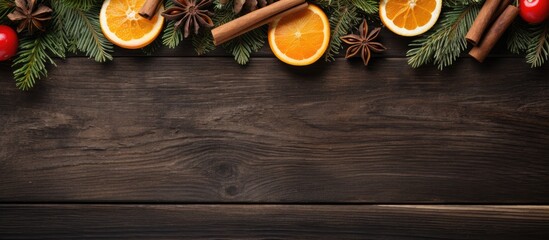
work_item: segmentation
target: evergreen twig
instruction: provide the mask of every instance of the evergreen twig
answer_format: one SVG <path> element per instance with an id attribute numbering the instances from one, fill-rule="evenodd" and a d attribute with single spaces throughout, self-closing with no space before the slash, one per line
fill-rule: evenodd
<path id="1" fill-rule="evenodd" d="M 184 36 L 180 29 L 175 28 L 175 22 L 173 21 L 168 21 L 165 25 L 164 29 L 162 33 L 162 37 L 161 37 L 163 45 L 167 46 L 169 48 L 176 48 L 183 40 Z M 166 0 L 165 3 L 165 9 L 167 9 L 173 6 L 173 2 L 170 0 Z"/>
<path id="2" fill-rule="evenodd" d="M 17 87 L 22 90 L 27 90 L 33 87 L 38 79 L 47 75 L 46 63 L 49 62 L 55 66 L 55 63 L 50 55 L 65 58 L 65 50 L 62 46 L 58 44 L 58 36 L 54 33 L 45 33 L 34 37 L 23 37 L 20 41 L 19 50 L 13 64 L 15 68 L 14 75 Z"/>
<path id="3" fill-rule="evenodd" d="M 211 33 L 211 32 L 202 32 L 192 38 L 192 44 L 195 50 L 198 55 L 203 55 L 215 49 L 215 46 L 213 42 L 213 37 Z"/>
<path id="4" fill-rule="evenodd" d="M 507 49 L 511 52 L 517 54 L 523 53 L 527 50 L 530 43 L 531 33 L 532 30 L 529 25 L 523 21 L 518 20 L 513 22 L 509 28 L 508 32 L 509 32 L 507 40 Z"/>
<path id="5" fill-rule="evenodd" d="M 259 51 L 264 45 L 267 34 L 265 28 L 262 27 L 249 32 L 229 41 L 221 46 L 232 54 L 237 63 L 244 65 L 248 63 L 250 59 L 251 53 Z M 213 20 L 217 26 L 221 25 L 228 22 L 237 17 L 232 8 L 232 1 L 230 1 L 225 4 L 221 4 L 219 0 L 214 2 L 215 15 Z M 195 50 L 200 53 L 203 50 L 199 49 Z"/>
<path id="6" fill-rule="evenodd" d="M 222 45 L 225 49 L 233 55 L 236 62 L 242 65 L 244 65 L 248 63 L 250 59 L 251 53 L 259 51 L 263 47 L 265 43 L 266 36 L 266 32 L 265 28 L 259 28 L 254 30 L 240 36 Z"/>
<path id="7" fill-rule="evenodd" d="M 412 48 L 407 52 L 408 64 L 416 68 L 428 63 L 433 63 L 441 70 L 445 67 L 451 65 L 467 47 L 467 43 L 465 39 L 466 34 L 478 13 L 480 8 L 480 4 L 471 4 L 464 6 L 457 6 L 451 7 L 448 11 L 443 14 L 443 18 L 425 36 L 413 41 L 408 45 Z"/>
<path id="8" fill-rule="evenodd" d="M 352 4 L 367 14 L 375 14 L 378 12 L 379 8 L 379 0 L 351 0 Z"/>
<path id="9" fill-rule="evenodd" d="M 163 43 L 162 44 L 162 39 L 161 37 L 157 37 L 153 42 L 146 46 L 142 48 L 141 49 L 144 54 L 148 56 L 151 56 L 155 52 L 162 47 Z"/>
<path id="10" fill-rule="evenodd" d="M 169 48 L 176 48 L 182 42 L 183 38 L 183 34 L 180 30 L 175 28 L 175 23 L 172 21 L 168 21 L 163 31 L 162 38 L 162 43 Z"/>
<path id="11" fill-rule="evenodd" d="M 56 1 L 52 1 L 52 7 L 56 15 L 55 21 L 59 28 L 61 28 L 64 33 L 66 38 L 71 42 L 75 44 L 76 49 L 83 52 L 88 56 L 98 62 L 104 62 L 108 60 L 112 60 L 112 55 L 110 54 L 113 50 L 113 46 L 103 35 L 101 31 L 98 17 L 99 15 L 99 6 L 95 6 L 91 3 L 95 2 L 91 0 L 78 1 L 82 6 L 70 0 L 60 0 Z"/>
<path id="12" fill-rule="evenodd" d="M 485 1 L 483 0 L 444 0 L 443 2 L 444 6 L 451 7 L 463 6 L 467 6 L 473 4 L 477 4 Z"/>
<path id="13" fill-rule="evenodd" d="M 549 24 L 545 23 L 537 26 L 533 29 L 535 30 L 531 32 L 531 39 L 527 51 L 526 59 L 529 64 L 533 67 L 538 67 L 542 65 L 542 64 L 546 62 L 549 56 Z"/>
<path id="14" fill-rule="evenodd" d="M 14 7 L 13 1 L 11 0 L 0 0 L 0 23 L 2 24 L 7 22 L 7 14 L 8 14 L 13 11 Z"/>
<path id="15" fill-rule="evenodd" d="M 342 42 L 340 38 L 341 37 L 348 34 L 350 29 L 354 28 L 357 24 L 359 20 L 358 16 L 357 9 L 354 5 L 342 5 L 335 10 L 332 14 L 329 20 L 330 21 L 331 29 L 330 45 L 326 51 L 325 58 L 326 61 L 333 61 L 342 48 Z"/>

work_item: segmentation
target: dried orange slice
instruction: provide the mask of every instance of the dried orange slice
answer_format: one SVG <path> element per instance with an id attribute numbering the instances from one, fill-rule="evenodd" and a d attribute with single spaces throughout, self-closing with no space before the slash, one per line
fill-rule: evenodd
<path id="1" fill-rule="evenodd" d="M 100 11 L 100 23 L 102 31 L 106 38 L 116 45 L 128 49 L 136 49 L 141 48 L 149 44 L 155 40 L 161 32 L 164 20 L 164 19 L 160 14 L 163 10 L 162 5 L 160 10 L 154 16 L 151 20 L 142 17 L 137 13 L 146 1 L 147 0 L 105 0 Z"/>
<path id="2" fill-rule="evenodd" d="M 294 14 L 290 14 L 274 21 L 270 25 L 268 35 L 269 44 L 275 56 L 282 61 L 290 65 L 301 66 L 309 65 L 317 61 L 324 53 L 329 45 L 330 37 L 330 27 L 328 18 L 324 12 L 317 6 L 310 4 L 307 9 Z"/>
<path id="3" fill-rule="evenodd" d="M 385 26 L 398 35 L 407 36 L 415 36 L 426 32 L 435 24 L 440 14 L 442 6 L 442 0 L 381 0 L 379 10 L 380 17 Z"/>

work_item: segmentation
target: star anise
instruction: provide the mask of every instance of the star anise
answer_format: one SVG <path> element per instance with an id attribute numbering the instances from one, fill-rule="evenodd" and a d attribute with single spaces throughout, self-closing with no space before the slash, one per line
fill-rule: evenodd
<path id="1" fill-rule="evenodd" d="M 381 28 L 376 28 L 369 33 L 368 32 L 368 25 L 365 18 L 359 28 L 359 35 L 353 34 L 347 35 L 340 38 L 342 41 L 350 45 L 347 50 L 345 58 L 350 58 L 359 54 L 360 53 L 366 67 L 368 65 L 371 55 L 371 51 L 378 53 L 387 50 L 381 43 L 373 41 L 378 37 Z"/>
<path id="2" fill-rule="evenodd" d="M 17 28 L 17 32 L 21 32 L 25 29 L 27 29 L 28 33 L 31 34 L 37 29 L 41 31 L 45 31 L 44 23 L 43 22 L 51 19 L 52 9 L 42 4 L 36 5 L 36 0 L 15 0 L 15 10 L 6 16 L 12 21 L 20 22 Z"/>
<path id="3" fill-rule="evenodd" d="M 256 10 L 256 9 L 264 7 L 269 4 L 273 2 L 275 0 L 234 0 L 233 10 L 235 13 L 239 13 L 244 9 L 249 12 Z M 225 4 L 229 1 L 227 0 L 221 0 L 221 4 Z"/>
<path id="4" fill-rule="evenodd" d="M 174 6 L 165 10 L 162 14 L 167 20 L 176 21 L 175 26 L 176 29 L 184 25 L 184 37 L 186 38 L 190 35 L 191 27 L 194 29 L 194 33 L 197 35 L 201 25 L 203 27 L 210 28 L 214 26 L 211 16 L 213 16 L 213 13 L 206 9 L 212 2 L 212 0 L 172 0 Z"/>

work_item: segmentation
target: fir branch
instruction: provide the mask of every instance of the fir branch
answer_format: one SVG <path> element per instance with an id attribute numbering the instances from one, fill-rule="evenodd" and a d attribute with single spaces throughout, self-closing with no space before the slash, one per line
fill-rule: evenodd
<path id="1" fill-rule="evenodd" d="M 379 0 L 351 0 L 352 4 L 355 6 L 359 9 L 363 11 L 367 14 L 374 14 L 378 12 L 379 8 Z"/>
<path id="2" fill-rule="evenodd" d="M 141 49 L 144 54 L 148 56 L 151 56 L 155 52 L 162 47 L 162 38 L 158 37 L 153 41 L 153 42 L 142 48 Z"/>
<path id="3" fill-rule="evenodd" d="M 182 42 L 184 38 L 183 34 L 180 29 L 175 28 L 175 22 L 173 21 L 167 21 L 164 28 L 162 35 L 162 41 L 163 45 L 168 47 L 169 48 L 176 48 Z M 173 6 L 173 2 L 170 0 L 166 0 L 165 3 L 165 9 L 167 9 Z"/>
<path id="4" fill-rule="evenodd" d="M 84 11 L 88 11 L 94 7 L 101 6 L 101 4 L 104 2 L 101 0 L 52 0 L 52 5 L 54 1 L 55 2 L 60 1 L 67 7 L 80 9 Z"/>
<path id="5" fill-rule="evenodd" d="M 467 6 L 473 4 L 477 4 L 485 1 L 483 0 L 444 0 L 443 2 L 444 6 L 450 7 Z"/>
<path id="6" fill-rule="evenodd" d="M 13 11 L 14 7 L 14 4 L 12 0 L 0 0 L 0 23 L 6 23 L 8 22 L 7 15 L 8 14 Z"/>
<path id="7" fill-rule="evenodd" d="M 34 37 L 25 36 L 20 41 L 19 50 L 12 66 L 16 69 L 14 72 L 14 77 L 17 87 L 22 90 L 27 90 L 33 87 L 38 79 L 47 75 L 46 63 L 48 62 L 54 65 L 55 64 L 51 56 L 64 57 L 64 50 L 62 46 L 58 44 L 58 36 L 53 33 L 44 33 Z"/>
<path id="8" fill-rule="evenodd" d="M 183 34 L 179 29 L 175 28 L 175 22 L 173 21 L 169 21 L 163 31 L 162 39 L 162 43 L 169 48 L 176 48 L 182 42 L 183 38 Z"/>
<path id="9" fill-rule="evenodd" d="M 511 52 L 517 54 L 525 53 L 529 46 L 531 38 L 531 32 L 533 31 L 528 24 L 520 20 L 515 20 L 511 25 L 508 30 L 507 45 L 507 49 Z"/>
<path id="10" fill-rule="evenodd" d="M 192 43 L 195 50 L 198 55 L 203 55 L 215 49 L 215 46 L 213 42 L 213 37 L 211 33 L 212 32 L 202 32 L 192 38 Z"/>
<path id="11" fill-rule="evenodd" d="M 265 40 L 267 36 L 266 29 L 262 27 L 249 32 L 238 37 L 222 45 L 223 48 L 233 55 L 235 59 L 239 64 L 244 65 L 248 63 L 250 59 L 251 53 L 259 51 L 265 44 Z M 230 1 L 224 5 L 219 1 L 215 1 L 214 4 L 215 15 L 213 20 L 217 27 L 218 26 L 226 23 L 237 17 L 232 9 L 232 1 Z M 201 51 L 197 48 L 197 52 Z"/>
<path id="12" fill-rule="evenodd" d="M 337 5 L 333 3 L 337 2 L 336 1 L 328 0 L 316 0 L 313 2 L 321 7 L 321 8 L 328 9 L 337 7 Z"/>
<path id="13" fill-rule="evenodd" d="M 527 51 L 526 59 L 529 64 L 533 67 L 538 67 L 545 63 L 549 57 L 549 24 L 547 23 L 536 26 L 534 31 L 530 34 L 532 35 Z"/>
<path id="14" fill-rule="evenodd" d="M 339 53 L 342 47 L 341 41 L 340 37 L 348 34 L 351 29 L 357 24 L 359 20 L 358 16 L 357 9 L 354 5 L 344 4 L 334 10 L 329 20 L 331 27 L 331 32 L 330 43 L 326 52 L 325 57 L 325 61 L 332 61 L 336 58 L 333 57 Z"/>
<path id="15" fill-rule="evenodd" d="M 415 40 L 408 45 L 412 48 L 407 52 L 408 64 L 416 68 L 428 63 L 432 63 L 441 69 L 452 64 L 457 59 L 461 52 L 467 48 L 467 43 L 465 39 L 466 34 L 478 13 L 480 8 L 480 4 L 473 4 L 465 6 L 458 6 L 450 8 L 444 15 L 442 20 L 437 23 L 433 29 L 428 34 L 421 38 Z"/>
<path id="16" fill-rule="evenodd" d="M 230 1 L 225 4 L 222 4 L 219 0 L 215 0 L 217 1 L 214 1 L 214 15 L 213 20 L 214 22 L 216 27 L 229 22 L 230 21 L 236 18 L 238 16 L 233 12 L 232 5 L 232 0 L 228 0 Z"/>
<path id="17" fill-rule="evenodd" d="M 265 28 L 259 28 L 254 30 L 240 36 L 222 45 L 225 49 L 233 55 L 238 64 L 244 65 L 248 63 L 252 52 L 256 52 L 260 50 L 265 44 L 266 32 Z"/>
<path id="18" fill-rule="evenodd" d="M 100 5 L 96 4 L 92 7 L 89 7 L 92 1 L 90 0 L 82 1 L 82 6 L 70 0 L 60 0 L 56 1 L 52 1 L 52 7 L 58 16 L 55 19 L 57 25 L 63 29 L 66 38 L 75 43 L 76 49 L 84 53 L 91 58 L 98 62 L 104 62 L 108 60 L 112 60 L 113 45 L 104 37 L 101 31 L 98 17 L 99 15 Z"/>

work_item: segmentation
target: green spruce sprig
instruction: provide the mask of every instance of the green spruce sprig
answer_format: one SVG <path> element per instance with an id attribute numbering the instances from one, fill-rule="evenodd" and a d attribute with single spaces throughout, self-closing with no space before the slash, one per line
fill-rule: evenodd
<path id="1" fill-rule="evenodd" d="M 41 3 L 49 3 L 52 8 L 54 13 L 50 24 L 45 32 L 32 35 L 24 35 L 20 40 L 19 49 L 13 64 L 16 86 L 22 90 L 27 90 L 31 88 L 35 85 L 36 81 L 47 75 L 47 63 L 55 65 L 53 58 L 57 57 L 64 58 L 67 52 L 81 52 L 99 62 L 103 62 L 112 59 L 113 46 L 103 35 L 100 28 L 98 18 L 101 5 L 99 0 L 57 0 L 53 1 L 42 1 Z M 11 6 L 7 0 L 1 0 L 0 6 Z M 0 10 L 6 9 L 0 7 Z"/>
<path id="2" fill-rule="evenodd" d="M 112 60 L 113 44 L 108 41 L 103 35 L 99 23 L 99 16 L 100 6 L 96 0 L 58 0 L 51 3 L 54 13 L 54 21 L 59 31 L 63 32 L 64 40 L 71 45 L 70 50 L 78 50 L 98 62 L 104 62 L 108 60 Z"/>
<path id="3" fill-rule="evenodd" d="M 549 24 L 546 23 L 541 25 L 534 27 L 534 31 L 531 32 L 531 36 L 528 48 L 527 49 L 526 61 L 533 67 L 539 67 L 547 61 L 549 57 Z"/>
<path id="4" fill-rule="evenodd" d="M 467 32 L 472 24 L 480 9 L 480 5 L 473 1 L 467 5 L 461 5 L 457 4 L 450 7 L 443 15 L 441 20 L 424 36 L 411 42 L 409 45 L 412 48 L 407 52 L 408 64 L 415 68 L 419 67 L 426 64 L 431 63 L 441 69 L 452 64 L 467 47 L 467 43 L 465 39 Z"/>
<path id="5" fill-rule="evenodd" d="M 11 0 L 0 0 L 0 24 L 3 24 L 7 22 L 7 14 L 8 14 L 13 11 L 14 7 L 13 1 Z"/>
<path id="6" fill-rule="evenodd" d="M 163 45 L 167 46 L 169 48 L 176 48 L 183 40 L 184 36 L 181 30 L 176 28 L 175 27 L 175 22 L 173 21 L 168 21 L 166 23 L 161 37 Z M 164 1 L 165 10 L 173 6 L 173 2 L 171 0 L 168 0 Z"/>
<path id="7" fill-rule="evenodd" d="M 215 49 L 215 45 L 213 43 L 213 37 L 211 33 L 212 32 L 200 32 L 198 35 L 194 36 L 192 40 L 192 44 L 195 50 L 198 55 L 203 55 Z"/>
<path id="8" fill-rule="evenodd" d="M 450 7 L 463 6 L 467 6 L 467 5 L 483 3 L 486 0 L 444 0 L 443 3 L 444 6 Z"/>
<path id="9" fill-rule="evenodd" d="M 357 9 L 354 5 L 342 5 L 334 11 L 329 19 L 330 23 L 331 29 L 330 43 L 326 51 L 325 57 L 324 57 L 326 61 L 333 61 L 342 48 L 342 44 L 341 37 L 348 34 L 350 29 L 352 29 L 358 24 L 359 20 Z"/>
<path id="10" fill-rule="evenodd" d="M 356 7 L 364 12 L 364 13 L 369 14 L 375 14 L 378 12 L 379 8 L 379 1 L 377 0 L 351 0 L 351 3 Z"/>
<path id="11" fill-rule="evenodd" d="M 182 32 L 178 29 L 175 28 L 175 22 L 171 21 L 169 23 L 168 21 L 163 31 L 162 38 L 162 43 L 169 48 L 176 48 L 182 42 L 184 37 Z"/>
<path id="12" fill-rule="evenodd" d="M 513 22 L 509 28 L 509 33 L 507 39 L 507 49 L 511 52 L 517 54 L 521 54 L 525 52 L 529 47 L 532 33 L 531 35 L 532 30 L 530 26 L 524 21 L 519 20 Z"/>
<path id="13" fill-rule="evenodd" d="M 15 68 L 14 75 L 17 87 L 22 90 L 28 90 L 34 86 L 36 81 L 37 80 L 47 75 L 46 62 L 55 65 L 55 63 L 51 57 L 58 57 L 65 58 L 65 50 L 63 45 L 60 45 L 58 41 L 59 36 L 53 32 L 51 33 L 43 33 L 36 36 L 27 36 L 20 39 L 19 49 L 20 49 L 14 61 L 13 66 Z"/>
<path id="14" fill-rule="evenodd" d="M 341 0 L 337 1 L 333 0 L 317 0 L 313 2 L 323 7 L 322 8 L 329 13 L 329 17 L 331 32 L 330 43 L 324 57 L 326 61 L 333 61 L 343 47 L 340 37 L 348 34 L 358 23 L 360 19 L 360 15 L 372 15 L 378 12 L 379 6 L 378 1 L 374 0 Z"/>
<path id="15" fill-rule="evenodd" d="M 163 45 L 162 39 L 159 35 L 153 42 L 146 46 L 142 48 L 141 49 L 144 54 L 148 56 L 150 56 L 154 54 L 157 50 L 161 49 Z"/>
<path id="16" fill-rule="evenodd" d="M 237 37 L 222 45 L 225 50 L 233 55 L 236 62 L 242 65 L 248 64 L 251 54 L 260 50 L 264 46 L 267 35 L 266 32 L 266 28 L 262 27 L 249 32 Z M 214 10 L 215 8 L 215 15 L 213 20 L 217 27 L 234 19 L 239 16 L 234 13 L 232 8 L 233 4 L 232 0 L 228 1 L 225 5 L 216 0 Z M 205 49 L 212 48 L 210 47 L 202 47 Z M 199 49 L 197 52 L 201 52 Z"/>
<path id="17" fill-rule="evenodd" d="M 526 54 L 525 57 L 527 63 L 529 63 L 532 68 L 541 66 L 549 59 L 549 23 L 544 23 L 536 25 L 530 25 L 521 20 L 517 20 L 510 26 L 507 42 L 507 49 L 511 52 L 517 54 Z"/>

